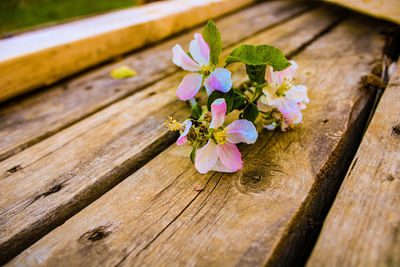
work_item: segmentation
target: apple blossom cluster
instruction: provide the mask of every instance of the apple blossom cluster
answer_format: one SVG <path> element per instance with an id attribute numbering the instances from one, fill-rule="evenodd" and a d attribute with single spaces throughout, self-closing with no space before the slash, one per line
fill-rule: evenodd
<path id="1" fill-rule="evenodd" d="M 180 123 L 171 117 L 164 124 L 172 131 L 179 131 L 180 135 L 177 141 L 177 145 L 191 144 L 192 148 L 190 158 L 199 173 L 207 173 L 208 171 L 233 172 L 240 170 L 243 166 L 240 152 L 236 144 L 241 143 L 252 144 L 256 142 L 258 135 L 255 125 L 256 120 L 268 130 L 280 129 L 284 131 L 302 120 L 302 111 L 310 101 L 307 95 L 307 88 L 302 85 L 296 85 L 293 76 L 298 66 L 293 60 L 288 61 L 279 49 L 266 45 L 242 45 L 232 51 L 226 58 L 224 67 L 217 67 L 222 47 L 221 35 L 213 21 L 209 21 L 201 33 L 196 33 L 189 47 L 189 52 L 185 52 L 179 44 L 175 45 L 172 50 L 174 63 L 183 69 L 190 72 L 184 77 L 177 90 L 177 95 L 179 99 L 184 101 L 188 100 L 192 105 L 191 110 L 191 117 Z M 239 88 L 232 87 L 231 72 L 225 67 L 236 62 L 244 63 L 249 80 Z M 207 96 L 203 106 L 196 103 L 196 97 L 202 99 L 201 95 Z M 228 123 L 224 122 L 227 116 L 239 118 Z"/>

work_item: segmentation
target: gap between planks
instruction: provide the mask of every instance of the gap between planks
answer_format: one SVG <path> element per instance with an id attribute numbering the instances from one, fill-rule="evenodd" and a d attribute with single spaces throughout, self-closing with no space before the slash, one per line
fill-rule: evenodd
<path id="1" fill-rule="evenodd" d="M 262 131 L 256 146 L 241 146 L 246 164 L 244 169 L 234 174 L 210 173 L 206 175 L 199 175 L 186 157 L 190 148 L 171 146 L 132 175 L 11 261 L 8 265 L 27 264 L 57 264 L 74 265 L 78 264 L 107 265 L 153 265 L 158 262 L 194 265 L 224 264 L 255 265 L 293 263 L 297 256 L 289 253 L 302 247 L 300 230 L 306 231 L 307 227 L 299 216 L 308 215 L 303 210 L 318 204 L 317 200 L 324 197 L 326 181 L 339 183 L 335 170 L 342 166 L 341 156 L 345 156 L 353 138 L 360 135 L 359 125 L 367 118 L 371 95 L 358 84 L 361 76 L 370 72 L 372 65 L 380 58 L 383 42 L 376 28 L 371 29 L 371 21 L 364 18 L 345 21 L 294 57 L 299 66 L 298 83 L 309 85 L 312 102 L 304 112 L 306 120 L 294 130 L 284 133 L 269 133 Z M 208 184 L 200 194 L 192 189 L 197 184 Z M 281 42 L 296 42 L 292 34 L 289 39 L 284 33 Z M 90 237 L 94 234 L 104 237 L 93 241 Z M 343 75 L 348 75 L 347 79 L 336 80 Z M 284 29 L 276 27 L 276 35 Z M 271 38 L 273 29 L 264 38 Z M 311 198 L 310 193 L 316 194 L 319 198 Z M 313 29 L 316 24 L 306 24 Z M 292 225 L 300 224 L 298 229 Z"/>
<path id="2" fill-rule="evenodd" d="M 4 193 L 0 205 L 3 217 L 2 231 L 8 235 L 3 235 L 1 251 L 7 251 L 10 255 L 26 247 L 77 212 L 107 190 L 125 178 L 122 174 L 126 173 L 126 168 L 135 169 L 137 158 L 143 158 L 141 150 L 157 140 L 164 139 L 167 143 L 173 140 L 165 138 L 166 131 L 161 124 L 168 114 L 174 115 L 179 119 L 183 119 L 189 114 L 185 104 L 176 100 L 176 85 L 185 73 L 179 72 L 134 95 L 115 104 L 1 163 L 0 168 L 3 173 L 17 164 L 23 168 L 0 178 L 1 189 Z M 290 53 L 303 44 L 308 42 L 335 23 L 340 17 L 322 8 L 298 17 L 246 40 L 247 43 L 268 43 L 283 48 L 284 53 Z M 62 182 L 63 186 L 59 191 L 44 197 L 44 193 L 50 191 Z M 237 76 L 236 85 L 244 78 L 243 74 Z M 138 114 L 132 107 L 145 111 Z M 158 92 L 154 96 L 151 92 Z"/>
<path id="3" fill-rule="evenodd" d="M 107 65 L 89 72 L 78 77 L 42 91 L 34 93 L 10 102 L 0 108 L 0 122 L 2 126 L 0 130 L 0 161 L 9 157 L 27 148 L 118 101 L 178 71 L 177 67 L 171 62 L 171 49 L 175 43 L 188 44 L 193 37 L 193 33 L 201 31 L 201 28 L 196 28 L 188 33 L 177 37 L 129 56 L 119 62 Z M 222 33 L 225 48 L 241 40 L 285 21 L 310 9 L 310 5 L 279 2 L 260 3 L 216 21 Z M 110 76 L 110 71 L 120 65 L 128 65 L 140 73 L 136 77 L 124 80 L 113 80 Z"/>
<path id="4" fill-rule="evenodd" d="M 400 204 L 400 121 L 399 117 L 400 111 L 399 101 L 400 97 L 400 68 L 398 66 L 379 103 L 357 153 L 325 221 L 320 235 L 306 266 L 400 266 Z"/>

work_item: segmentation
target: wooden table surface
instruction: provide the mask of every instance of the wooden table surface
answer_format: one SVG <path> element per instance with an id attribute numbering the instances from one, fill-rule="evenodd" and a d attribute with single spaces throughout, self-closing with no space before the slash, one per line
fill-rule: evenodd
<path id="1" fill-rule="evenodd" d="M 2 104 L 0 110 L 0 263 L 9 266 L 109 266 L 113 265 L 136 266 L 194 266 L 297 266 L 400 266 L 400 117 L 399 72 L 396 68 L 394 55 L 387 52 L 393 24 L 356 14 L 335 6 L 275 1 L 257 3 L 215 20 L 223 39 L 223 56 L 242 43 L 275 45 L 300 66 L 295 76 L 297 83 L 307 85 L 311 102 L 304 111 L 303 122 L 288 132 L 270 132 L 258 126 L 259 136 L 256 145 L 240 145 L 245 168 L 234 174 L 208 172 L 204 175 L 197 173 L 188 157 L 190 147 L 177 147 L 174 143 L 177 137 L 161 125 L 169 115 L 181 121 L 189 116 L 190 110 L 187 104 L 177 100 L 176 88 L 185 73 L 172 64 L 171 49 L 176 42 L 186 47 L 201 27 L 191 29 L 151 46 L 126 55 L 117 62 L 112 62 L 87 71 L 58 83 Z M 123 80 L 113 80 L 109 72 L 120 65 L 129 65 L 138 72 L 138 76 Z M 232 63 L 233 83 L 238 86 L 247 80 L 243 67 Z M 382 86 L 378 86 L 381 78 L 389 82 L 369 125 L 369 119 Z M 204 186 L 204 191 L 193 190 L 197 185 Z"/>

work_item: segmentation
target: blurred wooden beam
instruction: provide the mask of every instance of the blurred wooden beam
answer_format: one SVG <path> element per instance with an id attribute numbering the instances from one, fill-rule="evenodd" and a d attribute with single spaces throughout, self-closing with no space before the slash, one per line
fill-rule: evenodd
<path id="1" fill-rule="evenodd" d="M 400 0 L 350 0 L 352 1 L 346 0 L 325 0 L 325 1 L 341 5 L 342 6 L 347 7 L 360 12 L 379 18 L 387 20 L 400 24 Z"/>
<path id="2" fill-rule="evenodd" d="M 159 40 L 185 29 L 239 8 L 255 1 L 253 0 L 171 0 L 157 2 L 139 7 L 126 9 L 86 19 L 31 32 L 7 39 L 0 40 L 0 102 L 39 87 L 51 84 L 65 77 L 129 51 Z"/>

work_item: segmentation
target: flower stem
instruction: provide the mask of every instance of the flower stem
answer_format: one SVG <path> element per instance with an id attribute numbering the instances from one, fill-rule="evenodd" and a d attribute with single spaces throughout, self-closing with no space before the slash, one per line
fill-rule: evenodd
<path id="1" fill-rule="evenodd" d="M 186 101 L 188 102 L 190 107 L 192 107 L 196 105 L 197 104 L 197 100 L 196 102 L 195 98 L 192 98 Z"/>

